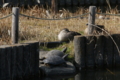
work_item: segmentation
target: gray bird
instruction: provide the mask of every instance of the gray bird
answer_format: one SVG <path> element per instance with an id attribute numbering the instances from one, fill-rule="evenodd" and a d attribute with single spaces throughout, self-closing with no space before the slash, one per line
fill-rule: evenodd
<path id="1" fill-rule="evenodd" d="M 93 33 L 95 35 L 102 34 L 106 34 L 102 29 L 106 30 L 103 28 L 105 28 L 104 25 L 95 25 L 95 27 Z M 88 34 L 88 27 L 87 27 L 84 32 L 86 34 Z M 87 24 L 86 24 L 87 26 L 89 25 Z"/>
<path id="2" fill-rule="evenodd" d="M 73 37 L 77 35 L 82 35 L 79 33 L 74 31 L 70 31 L 66 28 L 63 29 L 63 31 L 62 29 L 58 35 L 58 40 L 61 41 L 71 41 L 75 38 Z"/>

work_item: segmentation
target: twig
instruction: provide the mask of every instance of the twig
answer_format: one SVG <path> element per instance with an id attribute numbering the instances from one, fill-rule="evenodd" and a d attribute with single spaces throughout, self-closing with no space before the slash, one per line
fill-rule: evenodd
<path id="1" fill-rule="evenodd" d="M 113 38 L 110 34 L 110 33 L 106 31 L 106 30 L 99 27 L 95 25 L 87 23 L 90 25 L 92 25 L 100 29 L 105 32 L 109 37 L 110 35 L 110 37 L 115 45 L 118 51 L 120 57 L 120 51 L 118 46 L 117 45 L 117 44 Z"/>

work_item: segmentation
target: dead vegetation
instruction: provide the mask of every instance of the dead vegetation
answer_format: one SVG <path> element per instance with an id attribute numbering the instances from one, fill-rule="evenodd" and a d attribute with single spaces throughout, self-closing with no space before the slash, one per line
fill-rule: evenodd
<path id="1" fill-rule="evenodd" d="M 87 26 L 86 25 L 88 21 L 88 19 L 86 18 L 81 19 L 80 17 L 71 19 L 63 20 L 44 20 L 36 19 L 20 16 L 19 21 L 19 42 L 24 41 L 31 40 L 46 41 L 44 42 L 51 41 L 58 41 L 58 40 L 57 36 L 61 29 L 66 28 L 73 31 L 79 32 L 83 35 L 84 35 L 84 31 Z M 80 8 L 74 13 L 72 13 L 68 10 L 64 9 L 60 10 L 60 12 L 56 15 L 52 15 L 52 13 L 50 9 L 48 10 L 50 15 L 47 14 L 45 9 L 41 8 L 37 7 L 39 6 L 34 6 L 33 8 L 23 9 L 25 8 L 20 8 L 20 13 L 23 14 L 40 18 L 48 18 L 46 19 L 53 18 L 63 18 L 75 16 L 80 15 L 86 13 L 88 13 L 88 8 L 84 9 L 85 8 Z M 96 19 L 96 25 L 104 25 L 106 30 L 110 32 L 111 33 L 119 33 L 120 31 L 120 27 L 119 16 L 109 16 L 107 15 L 104 17 L 108 18 L 109 17 L 111 19 Z M 9 18 L 1 19 L 0 20 L 0 45 L 7 44 L 11 44 L 11 42 L 9 32 L 11 29 L 11 22 L 12 17 L 7 17 Z M 11 13 L 11 8 L 6 8 L 4 9 L 0 9 L 0 18 L 5 16 Z M 118 10 L 115 8 L 116 9 L 106 10 L 106 13 L 114 14 L 118 14 Z M 97 12 L 101 12 L 101 11 L 98 7 Z M 96 17 L 98 17 L 101 15 L 96 14 Z M 87 15 L 83 17 L 88 17 L 88 15 Z"/>

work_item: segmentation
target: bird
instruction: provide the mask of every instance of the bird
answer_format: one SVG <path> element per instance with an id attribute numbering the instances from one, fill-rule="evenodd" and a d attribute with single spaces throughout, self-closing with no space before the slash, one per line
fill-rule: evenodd
<path id="1" fill-rule="evenodd" d="M 78 35 L 82 35 L 80 33 L 73 31 L 69 31 L 69 29 L 65 28 L 63 29 L 62 29 L 58 35 L 58 40 L 60 41 L 64 41 L 62 42 L 67 41 L 73 41 L 74 37 L 74 36 Z"/>
<path id="2" fill-rule="evenodd" d="M 93 34 L 97 34 L 95 35 L 100 34 L 105 34 L 102 29 L 106 28 L 103 26 L 105 25 L 95 25 L 95 27 L 93 33 Z M 88 34 L 88 27 L 87 27 L 84 32 L 86 34 Z M 87 26 L 89 25 L 87 24 L 86 24 Z"/>

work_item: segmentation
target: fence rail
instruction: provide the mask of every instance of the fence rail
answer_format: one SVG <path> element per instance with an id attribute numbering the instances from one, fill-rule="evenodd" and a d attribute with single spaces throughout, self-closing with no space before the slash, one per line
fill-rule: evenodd
<path id="1" fill-rule="evenodd" d="M 59 4 L 57 5 L 62 6 L 72 6 L 83 5 L 81 6 L 85 5 L 83 6 L 90 5 L 107 5 L 107 4 L 106 0 L 58 0 L 58 2 Z M 0 6 L 1 6 L 5 3 L 10 3 L 15 6 L 20 5 L 20 6 L 25 5 L 32 5 L 30 6 L 38 4 L 43 5 L 47 4 L 48 5 L 50 6 L 51 4 L 51 0 L 0 0 Z M 120 0 L 108 0 L 111 5 L 119 5 L 120 4 Z"/>

